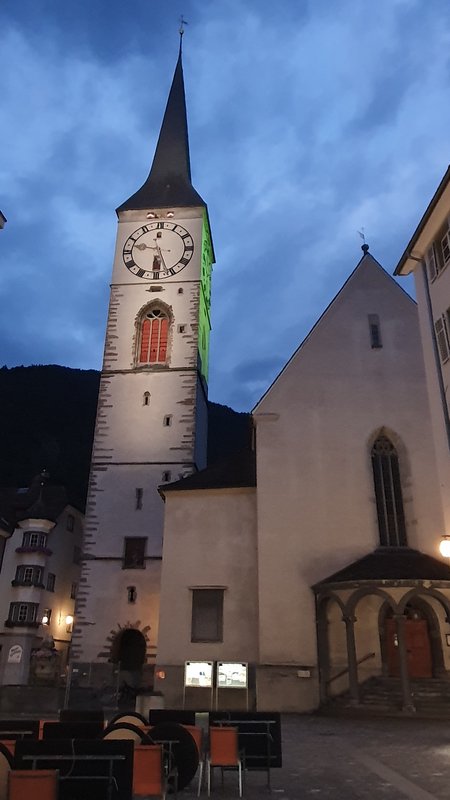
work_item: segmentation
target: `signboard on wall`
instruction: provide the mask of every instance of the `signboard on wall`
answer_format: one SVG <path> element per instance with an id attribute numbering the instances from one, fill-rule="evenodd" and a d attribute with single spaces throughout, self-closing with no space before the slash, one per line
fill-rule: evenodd
<path id="1" fill-rule="evenodd" d="M 189 661 L 185 661 L 185 670 L 184 683 L 185 687 L 194 688 L 212 688 L 213 682 L 213 662 Z"/>
<path id="2" fill-rule="evenodd" d="M 247 689 L 247 684 L 248 664 L 240 662 L 239 663 L 231 662 L 217 662 L 217 688 L 223 689 L 228 688 L 238 688 Z"/>
<path id="3" fill-rule="evenodd" d="M 14 645 L 10 647 L 8 654 L 8 663 L 20 663 L 22 658 L 23 648 L 19 645 Z"/>

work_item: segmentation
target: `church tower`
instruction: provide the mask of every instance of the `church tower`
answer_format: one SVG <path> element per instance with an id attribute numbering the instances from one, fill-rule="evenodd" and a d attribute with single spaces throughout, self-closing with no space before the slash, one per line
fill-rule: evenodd
<path id="1" fill-rule="evenodd" d="M 214 258 L 206 204 L 192 186 L 181 47 L 150 173 L 142 186 L 117 209 L 118 227 L 86 513 L 83 571 L 77 602 L 72 654 L 79 684 L 110 682 L 113 662 L 127 682 L 140 681 L 156 657 L 164 505 L 157 488 L 206 466 L 208 353 L 209 349 L 211 269 Z"/>

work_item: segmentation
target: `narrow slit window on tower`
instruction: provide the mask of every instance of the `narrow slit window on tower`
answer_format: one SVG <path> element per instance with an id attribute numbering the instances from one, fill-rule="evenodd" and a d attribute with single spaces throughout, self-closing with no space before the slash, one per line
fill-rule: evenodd
<path id="1" fill-rule="evenodd" d="M 145 391 L 143 395 L 143 405 L 145 406 L 149 406 L 150 404 L 150 398 L 151 396 L 149 391 Z"/>
<path id="2" fill-rule="evenodd" d="M 162 481 L 165 482 L 170 482 L 171 478 L 171 472 L 167 470 L 163 472 L 162 477 Z"/>
<path id="3" fill-rule="evenodd" d="M 179 295 L 183 294 L 183 288 L 179 287 L 181 288 L 178 288 L 178 294 L 181 294 Z"/>
<path id="4" fill-rule="evenodd" d="M 380 326 L 379 316 L 376 314 L 369 314 L 368 317 L 370 337 L 370 341 L 372 349 L 377 349 L 382 347 L 381 335 Z"/>
<path id="5" fill-rule="evenodd" d="M 136 488 L 135 491 L 135 506 L 136 510 L 141 510 L 143 506 L 143 488 Z"/>
<path id="6" fill-rule="evenodd" d="M 186 325 L 184 324 L 180 324 L 179 326 L 178 324 L 177 331 L 180 333 L 185 333 L 186 329 Z"/>
<path id="7" fill-rule="evenodd" d="M 163 418 L 163 426 L 166 427 L 170 427 L 172 424 L 172 415 L 165 415 Z"/>

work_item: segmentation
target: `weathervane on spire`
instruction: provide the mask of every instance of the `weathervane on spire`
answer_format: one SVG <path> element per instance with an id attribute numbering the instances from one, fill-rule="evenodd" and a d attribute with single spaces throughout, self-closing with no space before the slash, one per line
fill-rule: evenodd
<path id="1" fill-rule="evenodd" d="M 180 25 L 179 29 L 180 41 L 180 51 L 181 53 L 182 45 L 182 38 L 184 34 L 185 28 L 183 27 L 189 23 L 185 20 L 183 15 L 181 15 L 180 18 Z"/>
<path id="2" fill-rule="evenodd" d="M 366 254 L 369 250 L 369 245 L 366 243 L 365 230 L 363 226 L 360 231 L 358 231 L 359 236 L 360 236 L 363 241 L 363 244 L 361 248 L 364 254 Z"/>

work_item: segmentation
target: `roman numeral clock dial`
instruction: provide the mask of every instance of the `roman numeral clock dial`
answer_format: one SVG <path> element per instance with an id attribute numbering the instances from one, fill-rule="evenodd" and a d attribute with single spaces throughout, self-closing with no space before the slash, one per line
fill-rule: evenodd
<path id="1" fill-rule="evenodd" d="M 150 280 L 160 280 L 174 276 L 188 265 L 194 252 L 194 244 L 191 234 L 183 227 L 173 222 L 157 221 L 145 225 L 132 233 L 126 241 L 123 250 L 123 261 L 128 270 L 139 278 Z"/>

